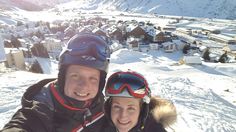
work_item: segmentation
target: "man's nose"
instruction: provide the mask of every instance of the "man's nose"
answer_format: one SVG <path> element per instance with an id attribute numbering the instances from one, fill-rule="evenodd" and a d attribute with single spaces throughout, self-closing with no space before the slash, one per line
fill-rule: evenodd
<path id="1" fill-rule="evenodd" d="M 80 79 L 78 82 L 79 87 L 83 88 L 87 88 L 88 86 L 88 81 L 85 79 Z"/>

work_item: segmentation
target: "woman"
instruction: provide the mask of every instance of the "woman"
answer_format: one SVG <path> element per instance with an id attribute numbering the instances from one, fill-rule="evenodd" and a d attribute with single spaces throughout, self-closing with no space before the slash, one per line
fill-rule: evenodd
<path id="1" fill-rule="evenodd" d="M 115 132 L 154 132 L 152 131 L 159 132 L 166 132 L 165 127 L 167 127 L 175 122 L 177 117 L 175 106 L 170 102 L 164 99 L 161 99 L 157 97 L 151 97 L 151 92 L 148 86 L 146 79 L 141 75 L 135 72 L 129 71 L 127 72 L 117 72 L 111 75 L 108 80 L 106 85 L 105 92 L 108 98 L 105 103 L 105 114 L 107 118 L 107 122 L 104 126 L 105 131 L 110 132 L 114 131 Z"/>

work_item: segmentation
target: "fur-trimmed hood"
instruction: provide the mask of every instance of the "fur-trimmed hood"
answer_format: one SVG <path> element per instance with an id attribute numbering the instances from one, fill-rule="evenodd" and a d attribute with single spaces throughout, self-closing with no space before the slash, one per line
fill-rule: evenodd
<path id="1" fill-rule="evenodd" d="M 161 127 L 167 128 L 171 125 L 175 123 L 177 119 L 177 115 L 176 108 L 173 103 L 169 100 L 165 99 L 155 96 L 152 96 L 150 102 L 148 106 L 149 110 L 149 111 L 147 114 L 146 111 L 142 111 L 141 113 L 142 117 L 144 117 L 146 116 L 145 113 L 152 117 L 150 121 L 150 118 L 145 121 L 145 125 L 150 124 L 150 122 L 156 122 L 154 125 L 157 126 L 161 124 L 163 126 Z M 112 127 L 109 129 L 108 130 L 109 132 L 112 131 L 111 128 L 115 126 L 114 125 L 111 120 L 110 114 L 111 108 L 111 98 L 110 98 L 105 101 L 105 103 L 104 107 L 106 118 L 107 118 L 109 123 Z M 153 125 L 153 123 L 151 123 L 151 126 L 154 126 Z M 149 131 L 149 129 L 150 128 L 147 128 L 148 130 L 145 131 Z M 141 122 L 143 118 L 140 119 Z M 139 128 L 139 124 L 137 127 Z M 136 131 L 135 127 L 134 130 L 135 131 Z M 150 126 L 146 126 L 149 127 L 150 127 Z"/>
<path id="2" fill-rule="evenodd" d="M 177 115 L 176 108 L 172 102 L 166 99 L 165 99 L 158 97 L 152 97 L 149 105 L 150 111 L 150 112 L 155 120 L 163 125 L 165 128 L 175 123 L 177 119 Z"/>

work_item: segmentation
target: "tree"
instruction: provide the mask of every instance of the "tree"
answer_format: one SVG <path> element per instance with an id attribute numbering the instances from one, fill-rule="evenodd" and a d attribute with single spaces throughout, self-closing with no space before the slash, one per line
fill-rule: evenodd
<path id="1" fill-rule="evenodd" d="M 190 44 L 185 44 L 187 45 L 184 45 L 183 49 L 183 53 L 186 54 L 187 54 L 189 49 L 190 49 Z"/>
<path id="2" fill-rule="evenodd" d="M 219 62 L 224 63 L 226 63 L 228 59 L 227 52 L 226 50 L 225 53 L 220 56 L 219 61 Z"/>
<path id="3" fill-rule="evenodd" d="M 31 66 L 30 65 L 29 71 L 35 73 L 43 73 L 43 71 L 38 61 L 36 59 Z"/>
<path id="4" fill-rule="evenodd" d="M 20 41 L 13 35 L 11 35 L 11 44 L 12 44 L 14 48 L 18 48 L 22 46 Z"/>
<path id="5" fill-rule="evenodd" d="M 210 61 L 210 56 L 209 55 L 210 53 L 208 47 L 203 54 L 202 58 L 206 61 Z"/>

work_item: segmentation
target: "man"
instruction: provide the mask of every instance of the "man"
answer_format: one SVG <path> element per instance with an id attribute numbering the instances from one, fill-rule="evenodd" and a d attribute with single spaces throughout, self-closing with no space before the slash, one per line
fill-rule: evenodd
<path id="1" fill-rule="evenodd" d="M 29 131 L 38 132 L 71 132 L 82 131 L 87 132 L 99 130 L 102 122 L 103 122 L 103 109 L 104 97 L 102 91 L 104 87 L 109 62 L 110 52 L 109 48 L 106 42 L 101 38 L 92 34 L 78 34 L 71 38 L 68 42 L 65 50 L 61 51 L 59 62 L 59 71 L 57 79 L 49 79 L 43 80 L 32 86 L 27 89 L 22 98 L 22 108 L 17 111 L 8 124 L 5 125 L 2 131 L 5 132 Z"/>

